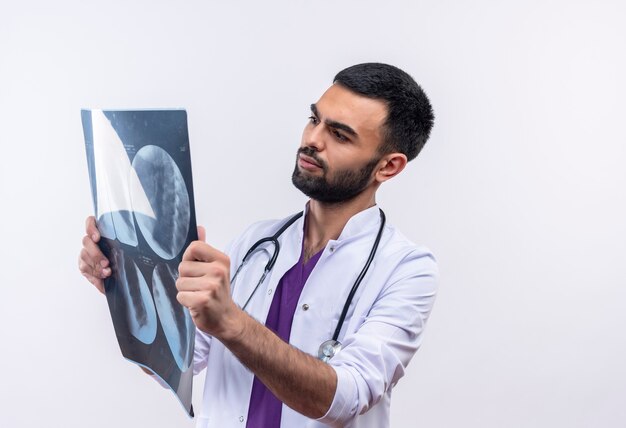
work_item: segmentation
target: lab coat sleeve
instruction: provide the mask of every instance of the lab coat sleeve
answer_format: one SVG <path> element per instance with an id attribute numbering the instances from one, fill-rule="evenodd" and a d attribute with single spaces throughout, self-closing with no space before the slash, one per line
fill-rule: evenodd
<path id="1" fill-rule="evenodd" d="M 392 274 L 360 326 L 355 332 L 345 336 L 343 340 L 343 349 L 329 363 L 337 375 L 337 387 L 333 401 L 327 413 L 319 421 L 332 426 L 343 426 L 356 416 L 364 413 L 378 402 L 383 396 L 404 374 L 405 368 L 420 345 L 424 328 L 434 302 L 437 286 L 437 268 L 433 257 L 428 253 L 414 251 L 401 261 Z"/>
<path id="2" fill-rule="evenodd" d="M 193 372 L 195 376 L 202 371 L 207 366 L 208 360 L 208 355 L 210 347 L 210 343 L 212 339 L 212 337 L 206 334 L 196 328 L 195 335 L 194 351 L 193 364 Z"/>

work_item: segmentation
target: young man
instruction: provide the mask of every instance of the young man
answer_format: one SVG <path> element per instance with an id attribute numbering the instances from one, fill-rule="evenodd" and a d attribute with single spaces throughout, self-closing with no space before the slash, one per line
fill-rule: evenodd
<path id="1" fill-rule="evenodd" d="M 203 408 L 198 418 L 200 427 L 314 427 L 321 426 L 388 427 L 391 391 L 420 344 L 424 327 L 435 299 L 437 267 L 429 250 L 416 246 L 388 224 L 374 197 L 380 185 L 401 172 L 409 161 L 416 157 L 429 136 L 434 117 L 427 96 L 409 75 L 395 67 L 374 62 L 350 67 L 337 74 L 333 84 L 311 108 L 311 116 L 304 130 L 292 178 L 293 184 L 310 198 L 302 217 L 289 224 L 288 219 L 255 223 L 235 241 L 225 255 L 204 242 L 203 230 L 200 239 L 189 246 L 179 267 L 178 301 L 188 308 L 197 327 L 194 361 L 195 373 L 207 367 Z M 80 264 L 81 271 L 100 291 L 111 269 L 96 245 L 99 237 L 93 216 L 89 218 Z M 270 242 L 261 245 L 244 260 L 246 253 L 259 240 L 279 232 L 280 249 L 274 266 L 265 278 L 263 271 L 276 250 Z"/>

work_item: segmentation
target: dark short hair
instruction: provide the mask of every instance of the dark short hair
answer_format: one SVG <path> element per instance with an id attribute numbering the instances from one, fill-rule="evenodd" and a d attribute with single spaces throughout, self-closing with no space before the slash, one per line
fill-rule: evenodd
<path id="1" fill-rule="evenodd" d="M 387 105 L 388 111 L 383 131 L 383 141 L 379 149 L 381 153 L 399 152 L 406 155 L 409 161 L 416 157 L 426 142 L 428 138 L 434 122 L 434 113 L 428 98 L 423 90 L 410 75 L 395 66 L 379 63 L 364 63 L 349 67 L 339 72 L 334 79 L 335 83 L 363 96 L 384 101 Z"/>

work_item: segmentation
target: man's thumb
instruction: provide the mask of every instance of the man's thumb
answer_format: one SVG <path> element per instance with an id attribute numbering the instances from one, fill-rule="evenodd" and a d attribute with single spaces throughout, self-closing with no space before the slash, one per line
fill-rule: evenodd
<path id="1" fill-rule="evenodd" d="M 202 226 L 198 225 L 197 228 L 198 240 L 203 241 L 201 242 L 206 242 L 206 229 Z"/>

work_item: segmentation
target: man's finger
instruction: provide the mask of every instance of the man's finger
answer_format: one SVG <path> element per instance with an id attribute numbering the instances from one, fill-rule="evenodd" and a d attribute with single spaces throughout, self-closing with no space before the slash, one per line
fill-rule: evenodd
<path id="1" fill-rule="evenodd" d="M 100 263 L 94 261 L 89 255 L 84 248 L 80 251 L 79 260 L 79 269 L 82 273 L 86 273 L 92 276 L 99 278 L 105 278 L 111 275 L 111 268 L 107 267 L 103 268 Z"/>
<path id="2" fill-rule="evenodd" d="M 176 297 L 179 303 L 184 306 L 190 309 L 201 306 L 206 302 L 206 296 L 201 294 L 194 291 L 179 291 Z"/>
<path id="3" fill-rule="evenodd" d="M 91 236 L 87 235 L 82 240 L 83 247 L 91 258 L 94 264 L 99 264 L 103 268 L 109 266 L 109 261 L 102 252 L 98 246 L 93 240 Z"/>
<path id="4" fill-rule="evenodd" d="M 95 243 L 99 242 L 100 238 L 100 234 L 98 228 L 97 230 L 96 220 L 94 216 L 89 216 L 86 220 L 86 234 L 91 237 L 91 238 Z"/>
<path id="5" fill-rule="evenodd" d="M 188 292 L 196 292 L 200 291 L 204 292 L 209 290 L 211 286 L 207 287 L 207 283 L 205 279 L 201 278 L 179 277 L 176 282 L 176 288 L 180 293 L 181 291 Z"/>
<path id="6" fill-rule="evenodd" d="M 178 268 L 179 272 L 179 277 L 201 277 L 205 275 L 209 272 L 209 263 L 202 262 L 198 261 L 185 260 L 180 263 Z"/>
<path id="7" fill-rule="evenodd" d="M 198 239 L 199 241 L 206 242 L 206 229 L 202 226 L 198 225 L 197 228 Z"/>
<path id="8" fill-rule="evenodd" d="M 209 262 L 219 261 L 230 267 L 230 260 L 227 255 L 205 243 L 200 241 L 193 241 L 188 247 L 183 256 L 183 260 Z"/>

